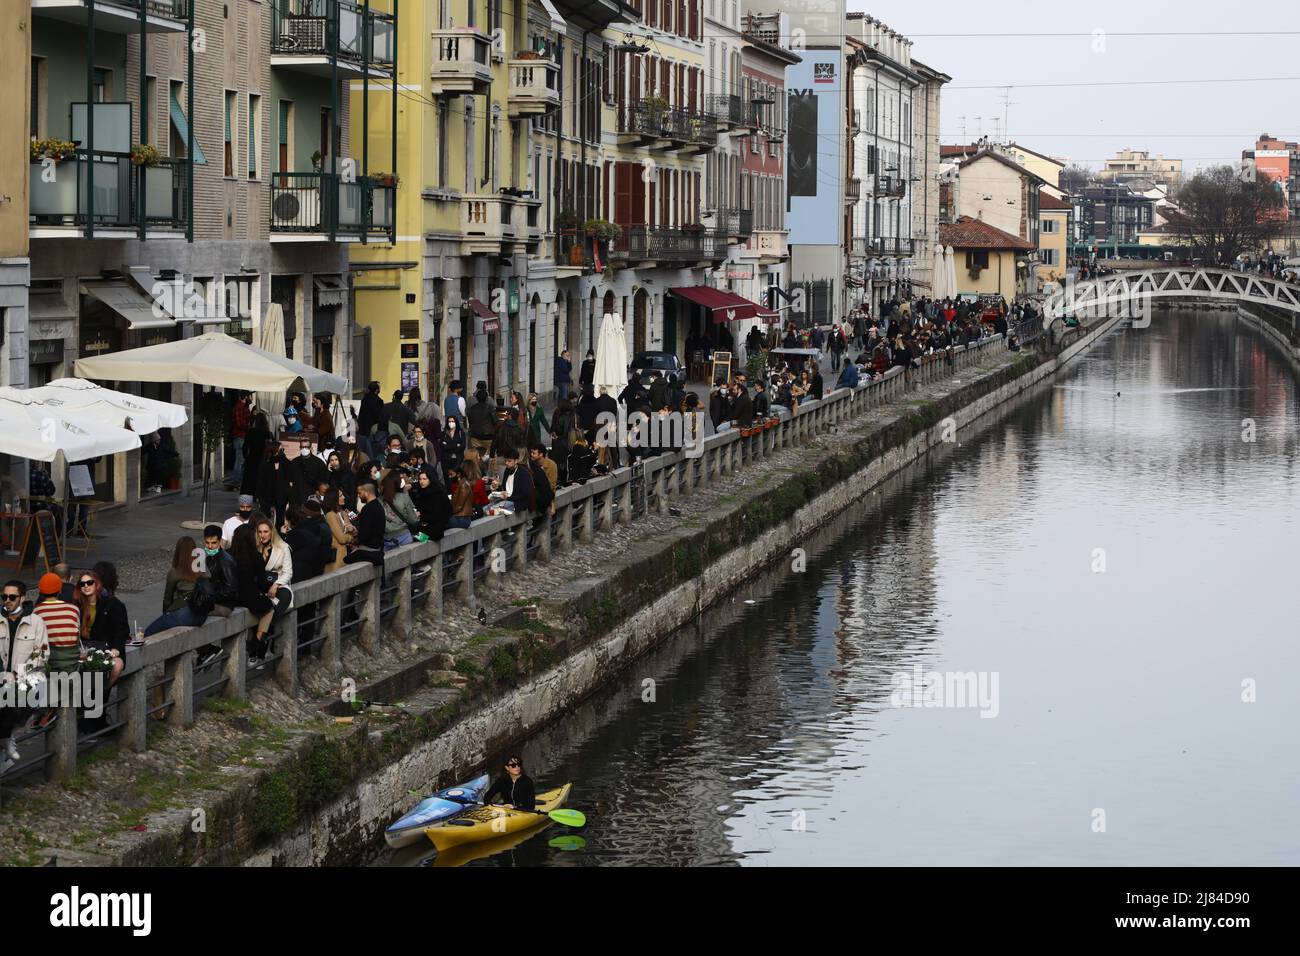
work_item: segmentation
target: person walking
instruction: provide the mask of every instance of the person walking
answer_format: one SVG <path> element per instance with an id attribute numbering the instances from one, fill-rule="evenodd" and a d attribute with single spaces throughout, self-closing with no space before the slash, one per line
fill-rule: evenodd
<path id="1" fill-rule="evenodd" d="M 568 395 L 572 379 L 572 364 L 569 351 L 565 349 L 555 358 L 554 367 L 555 400 L 557 404 Z"/>
<path id="2" fill-rule="evenodd" d="M 227 490 L 234 490 L 239 488 L 243 479 L 245 460 L 245 442 L 252 423 L 252 401 L 248 392 L 240 392 L 232 410 L 231 434 L 234 453 L 234 463 L 231 482 Z"/>
<path id="3" fill-rule="evenodd" d="M 486 383 L 480 382 L 476 389 L 474 402 L 467 410 L 469 446 L 483 455 L 487 455 L 490 451 L 495 433 L 495 408 L 490 402 Z"/>

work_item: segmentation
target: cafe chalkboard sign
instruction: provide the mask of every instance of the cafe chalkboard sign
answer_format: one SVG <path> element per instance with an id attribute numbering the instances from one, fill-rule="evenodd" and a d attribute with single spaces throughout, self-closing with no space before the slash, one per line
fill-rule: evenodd
<path id="1" fill-rule="evenodd" d="M 53 565 L 63 562 L 54 515 L 48 510 L 41 510 L 30 516 L 19 552 L 21 556 L 19 570 L 30 564 L 35 567 L 37 556 L 43 553 L 47 572 Z"/>

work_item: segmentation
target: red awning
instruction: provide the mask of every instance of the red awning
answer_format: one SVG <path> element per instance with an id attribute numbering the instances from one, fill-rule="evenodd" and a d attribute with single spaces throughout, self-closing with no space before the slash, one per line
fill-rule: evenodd
<path id="1" fill-rule="evenodd" d="M 493 315 L 492 317 L 484 320 L 483 327 L 484 333 L 493 333 L 499 331 L 499 318 Z"/>
<path id="2" fill-rule="evenodd" d="M 771 319 L 777 314 L 753 302 L 728 291 L 704 286 L 670 288 L 669 293 L 701 306 L 710 311 L 716 324 L 756 318 Z"/>
<path id="3" fill-rule="evenodd" d="M 466 304 L 477 316 L 486 319 L 493 319 L 497 318 L 496 314 L 486 305 L 476 298 L 470 297 Z"/>

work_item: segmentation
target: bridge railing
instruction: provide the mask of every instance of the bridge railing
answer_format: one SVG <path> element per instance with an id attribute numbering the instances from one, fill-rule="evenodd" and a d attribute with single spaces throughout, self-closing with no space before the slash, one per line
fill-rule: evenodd
<path id="1" fill-rule="evenodd" d="M 312 659 L 339 675 L 345 643 L 373 652 L 383 645 L 409 640 L 419 611 L 438 613 L 453 603 L 472 606 L 491 597 L 503 577 L 493 569 L 493 550 L 500 548 L 509 572 L 582 546 L 596 534 L 668 509 L 671 499 L 692 494 L 777 451 L 806 442 L 839 423 L 849 421 L 919 385 L 940 381 L 1006 349 L 1002 334 L 978 342 L 923 356 L 913 369 L 894 368 L 855 389 L 837 389 L 780 414 L 769 428 L 731 429 L 704 438 L 696 458 L 679 451 L 657 455 L 556 491 L 554 515 L 511 514 L 480 518 L 467 529 L 448 529 L 441 541 L 412 544 L 384 553 L 382 572 L 369 564 L 352 565 L 293 585 L 295 605 L 274 625 L 275 650 L 259 668 L 250 666 L 246 645 L 257 623 L 246 609 L 234 609 L 228 618 L 210 615 L 201 627 L 163 630 L 138 648 L 128 648 L 126 666 L 107 707 L 105 725 L 86 734 L 78 731 L 78 709 L 64 705 L 51 726 L 16 735 L 22 757 L 5 781 L 42 768 L 50 779 L 67 780 L 75 773 L 79 754 L 110 740 L 126 751 L 144 752 L 152 720 L 174 727 L 188 727 L 200 716 L 209 700 L 244 698 L 253 684 L 270 679 L 291 697 L 298 694 L 301 668 Z M 199 652 L 212 644 L 220 648 L 220 655 L 196 667 Z"/>

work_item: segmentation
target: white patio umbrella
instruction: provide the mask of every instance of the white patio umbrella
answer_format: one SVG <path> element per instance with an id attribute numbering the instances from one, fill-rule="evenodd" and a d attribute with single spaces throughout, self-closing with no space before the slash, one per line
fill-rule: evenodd
<path id="1" fill-rule="evenodd" d="M 955 258 L 953 246 L 947 246 L 944 251 L 945 263 L 945 280 L 947 287 L 949 297 L 956 299 L 958 293 L 955 269 Z"/>
<path id="2" fill-rule="evenodd" d="M 242 342 L 217 331 L 186 339 L 77 360 L 74 368 L 77 377 L 107 381 L 179 382 L 256 391 L 285 391 L 301 380 L 308 391 L 345 392 L 348 379 Z"/>
<path id="3" fill-rule="evenodd" d="M 189 416 L 184 406 L 109 389 L 83 379 L 64 378 L 52 381 L 46 385 L 28 389 L 0 389 L 0 394 L 19 393 L 24 399 L 55 408 L 77 413 L 78 418 L 87 415 L 108 424 L 127 428 L 139 434 L 146 434 L 157 431 L 159 427 L 176 428 L 185 424 Z"/>
<path id="4" fill-rule="evenodd" d="M 606 313 L 603 318 L 597 342 L 593 386 L 598 393 L 600 387 L 604 385 L 615 398 L 627 385 L 628 357 L 624 325 L 620 317 L 615 313 Z"/>
<path id="5" fill-rule="evenodd" d="M 23 390 L 6 388 L 0 396 L 0 452 L 25 459 L 52 462 L 61 455 L 70 463 L 140 448 L 140 438 L 135 432 L 108 424 L 93 417 L 79 417 L 77 410 L 66 410 L 13 396 Z"/>

